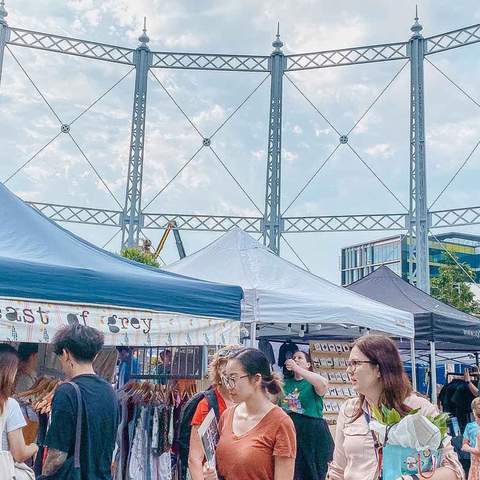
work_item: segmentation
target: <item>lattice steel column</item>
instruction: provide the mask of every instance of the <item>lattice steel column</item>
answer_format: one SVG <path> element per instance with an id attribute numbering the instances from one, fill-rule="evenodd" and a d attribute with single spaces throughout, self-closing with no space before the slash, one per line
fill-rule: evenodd
<path id="1" fill-rule="evenodd" d="M 4 54 L 6 43 L 8 42 L 10 35 L 10 31 L 6 20 L 5 20 L 8 14 L 9 13 L 6 11 L 3 0 L 0 3 L 0 85 L 1 83 L 2 71 Z"/>
<path id="2" fill-rule="evenodd" d="M 280 37 L 278 29 L 276 39 L 272 44 L 274 48 L 270 58 L 271 84 L 270 114 L 269 123 L 268 152 L 266 186 L 265 213 L 262 227 L 264 243 L 275 253 L 279 255 L 280 247 L 280 239 L 282 230 L 280 205 L 281 185 L 281 158 L 282 100 L 283 74 L 286 68 L 286 59 L 281 49 L 283 45 Z"/>
<path id="3" fill-rule="evenodd" d="M 152 55 L 147 45 L 149 39 L 146 33 L 146 26 L 144 26 L 143 34 L 139 37 L 140 45 L 136 50 L 134 56 L 134 61 L 136 69 L 136 74 L 132 122 L 128 172 L 125 205 L 121 221 L 122 227 L 122 248 L 138 245 L 140 232 L 142 227 L 143 219 L 141 211 L 141 203 L 143 168 L 147 88 L 148 74 L 152 59 Z"/>
<path id="4" fill-rule="evenodd" d="M 425 50 L 425 42 L 421 32 L 422 28 L 416 16 L 415 22 L 411 29 L 413 34 L 409 43 L 409 53 L 411 64 L 411 88 L 410 99 L 411 103 L 410 116 L 410 200 L 409 223 L 409 260 L 410 282 L 415 283 L 417 287 L 426 292 L 430 293 L 429 258 L 428 231 L 429 231 L 427 201 L 425 146 L 425 121 L 424 98 L 424 70 L 423 66 Z"/>

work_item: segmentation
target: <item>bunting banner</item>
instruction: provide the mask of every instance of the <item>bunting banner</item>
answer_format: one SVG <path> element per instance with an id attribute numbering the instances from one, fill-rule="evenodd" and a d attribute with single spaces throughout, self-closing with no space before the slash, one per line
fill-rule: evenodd
<path id="1" fill-rule="evenodd" d="M 130 309 L 120 307 L 63 303 L 51 303 L 25 299 L 16 299 L 0 298 L 0 341 L 19 342 L 50 343 L 58 330 L 67 325 L 79 324 L 96 328 L 105 335 L 105 345 L 118 346 L 158 346 L 219 345 L 238 344 L 240 339 L 240 321 L 235 321 L 193 316 L 187 314 Z"/>

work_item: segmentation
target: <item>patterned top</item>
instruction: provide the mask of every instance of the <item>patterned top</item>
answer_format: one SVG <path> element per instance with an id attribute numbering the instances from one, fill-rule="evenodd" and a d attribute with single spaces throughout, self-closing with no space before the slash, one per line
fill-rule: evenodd
<path id="1" fill-rule="evenodd" d="M 294 378 L 285 379 L 284 391 L 285 396 L 282 400 L 280 405 L 286 412 L 299 414 L 314 418 L 323 418 L 323 398 L 317 394 L 312 384 L 305 379 L 297 380 Z"/>

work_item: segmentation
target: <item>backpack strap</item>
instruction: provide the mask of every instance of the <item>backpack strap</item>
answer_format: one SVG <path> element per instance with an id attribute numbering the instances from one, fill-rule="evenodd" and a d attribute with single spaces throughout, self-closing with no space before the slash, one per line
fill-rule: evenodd
<path id="1" fill-rule="evenodd" d="M 79 469 L 80 467 L 80 456 L 81 438 L 82 418 L 83 410 L 82 399 L 80 389 L 78 385 L 74 382 L 67 382 L 74 387 L 77 399 L 77 410 L 76 433 L 75 437 L 74 458 L 74 468 Z"/>
<path id="2" fill-rule="evenodd" d="M 207 401 L 209 408 L 214 410 L 215 416 L 217 420 L 218 421 L 220 417 L 219 407 L 217 397 L 214 389 L 210 389 L 205 391 L 204 396 L 207 400 Z"/>

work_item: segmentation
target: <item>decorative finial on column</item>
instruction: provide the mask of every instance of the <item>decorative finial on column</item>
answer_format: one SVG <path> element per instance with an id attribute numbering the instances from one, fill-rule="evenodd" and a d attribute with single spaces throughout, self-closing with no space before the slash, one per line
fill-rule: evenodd
<path id="1" fill-rule="evenodd" d="M 418 12 L 418 5 L 416 5 L 416 12 L 415 21 L 411 28 L 411 30 L 413 33 L 412 37 L 420 37 L 422 36 L 420 32 L 423 30 L 423 26 L 419 23 Z"/>
<path id="2" fill-rule="evenodd" d="M 8 13 L 6 9 L 5 8 L 5 4 L 4 0 L 1 0 L 0 3 L 0 23 L 5 23 L 6 25 L 6 21 L 5 19 L 8 15 Z"/>
<path id="3" fill-rule="evenodd" d="M 280 30 L 279 23 L 278 21 L 277 27 L 277 31 L 276 38 L 272 44 L 272 46 L 275 48 L 274 52 L 278 52 L 280 53 L 282 52 L 281 49 L 282 48 L 284 44 L 283 43 L 280 39 Z"/>
<path id="4" fill-rule="evenodd" d="M 137 39 L 141 42 L 141 46 L 143 47 L 147 47 L 147 44 L 150 40 L 146 32 L 147 30 L 146 21 L 146 17 L 144 17 L 144 23 L 143 32 L 139 38 Z"/>

